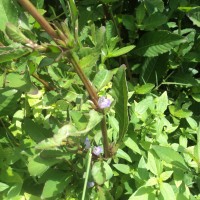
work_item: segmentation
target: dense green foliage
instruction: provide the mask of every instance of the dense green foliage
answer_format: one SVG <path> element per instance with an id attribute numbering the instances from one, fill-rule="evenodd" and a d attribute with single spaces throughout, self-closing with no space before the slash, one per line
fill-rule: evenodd
<path id="1" fill-rule="evenodd" d="M 77 200 L 81 199 L 108 200 L 175 200 L 200 199 L 200 71 L 200 11 L 199 0 L 56 0 L 52 1 L 36 0 L 30 0 L 38 10 L 55 30 L 51 35 L 42 23 L 30 14 L 30 10 L 21 5 L 22 0 L 0 0 L 0 143 L 0 199 L 7 200 L 38 200 L 42 199 L 57 200 Z"/>

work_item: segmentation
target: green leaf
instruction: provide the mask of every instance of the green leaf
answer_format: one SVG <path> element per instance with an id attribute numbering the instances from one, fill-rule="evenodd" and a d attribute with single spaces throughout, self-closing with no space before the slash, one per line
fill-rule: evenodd
<path id="1" fill-rule="evenodd" d="M 155 200 L 156 198 L 155 194 L 154 193 L 154 188 L 150 187 L 147 187 L 143 186 L 139 188 L 138 188 L 135 193 L 132 194 L 128 200 Z"/>
<path id="2" fill-rule="evenodd" d="M 174 34 L 167 31 L 153 31 L 145 34 L 141 37 L 139 42 L 135 49 L 134 48 L 134 53 L 137 54 L 141 56 L 154 57 L 169 51 L 178 45 L 179 45 L 184 42 L 185 42 L 185 39 L 179 35 L 178 34 Z"/>
<path id="3" fill-rule="evenodd" d="M 6 30 L 5 30 L 7 35 L 8 35 L 9 38 L 15 42 L 22 43 L 20 44 L 25 44 L 29 43 L 29 39 L 14 25 L 11 23 L 7 23 L 6 26 Z"/>
<path id="4" fill-rule="evenodd" d="M 130 157 L 126 152 L 121 149 L 118 149 L 116 155 L 119 159 L 120 158 L 127 160 L 127 161 L 132 162 L 131 158 Z"/>
<path id="5" fill-rule="evenodd" d="M 33 157 L 29 157 L 28 162 L 28 170 L 31 176 L 40 176 L 45 172 L 52 166 L 55 164 L 60 162 L 59 160 L 53 159 L 43 159 L 37 155 Z"/>
<path id="6" fill-rule="evenodd" d="M 159 12 L 157 11 L 163 12 L 163 11 L 165 7 L 164 8 L 164 4 L 163 0 L 145 0 L 145 2 L 144 0 L 147 11 L 151 14 L 155 12 Z"/>
<path id="7" fill-rule="evenodd" d="M 124 140 L 124 144 L 129 148 L 135 153 L 135 152 L 141 155 L 141 151 L 137 143 L 129 137 Z"/>
<path id="8" fill-rule="evenodd" d="M 188 169 L 187 165 L 186 165 L 184 160 L 182 156 L 177 152 L 171 148 L 170 147 L 166 147 L 162 146 L 153 145 L 152 149 L 154 150 L 159 157 L 161 159 L 168 163 L 173 165 L 183 170 L 183 171 L 187 171 Z"/>
<path id="9" fill-rule="evenodd" d="M 186 110 L 188 109 L 177 108 L 176 106 L 172 105 L 170 105 L 169 108 L 170 113 L 174 116 L 180 118 L 186 118 L 192 116 L 192 111 Z"/>
<path id="10" fill-rule="evenodd" d="M 0 30 L 4 31 L 6 26 L 6 23 L 9 22 L 14 23 L 12 24 L 17 24 L 18 19 L 18 15 L 16 7 L 15 8 L 14 4 L 12 0 L 8 1 L 9 0 L 1 0 L 0 3 L 0 11 L 1 15 L 0 26 Z"/>
<path id="11" fill-rule="evenodd" d="M 121 172 L 125 174 L 129 174 L 130 172 L 131 171 L 129 166 L 125 164 L 113 164 L 114 167 Z"/>
<path id="12" fill-rule="evenodd" d="M 173 171 L 167 171 L 163 172 L 160 176 L 160 178 L 164 181 L 168 180 L 171 176 L 173 173 Z"/>
<path id="13" fill-rule="evenodd" d="M 6 86 L 11 88 L 15 88 L 23 92 L 27 92 L 31 89 L 32 85 L 30 78 L 29 72 L 26 70 L 22 75 L 18 73 L 9 73 L 6 77 L 6 84 L 5 84 Z"/>
<path id="14" fill-rule="evenodd" d="M 124 67 L 120 67 L 116 75 L 113 80 L 113 88 L 112 93 L 114 97 L 116 102 L 115 105 L 116 119 L 118 120 L 119 124 L 119 137 L 118 141 L 121 141 L 127 131 L 129 123 L 128 118 L 128 91 L 126 79 L 125 69 Z"/>
<path id="15" fill-rule="evenodd" d="M 146 13 L 146 10 L 143 3 L 141 3 L 136 9 L 136 19 L 139 26 L 140 26 L 145 17 Z"/>
<path id="16" fill-rule="evenodd" d="M 165 91 L 160 97 L 156 98 L 156 110 L 158 113 L 163 114 L 166 110 L 168 106 L 169 105 L 168 100 L 167 92 Z"/>
<path id="17" fill-rule="evenodd" d="M 141 64 L 142 71 L 140 75 L 140 82 L 152 83 L 157 84 L 158 81 L 163 79 L 164 75 L 165 76 L 168 69 L 167 64 L 168 66 L 168 61 L 169 57 L 167 53 L 166 54 L 160 55 L 156 57 L 149 57 L 145 58 L 144 63 Z"/>
<path id="18" fill-rule="evenodd" d="M 162 182 L 160 185 L 160 191 L 162 195 L 163 199 L 164 200 L 175 200 L 176 198 L 176 197 L 171 185 L 167 183 Z"/>
<path id="19" fill-rule="evenodd" d="M 43 199 L 54 197 L 59 194 L 63 192 L 64 190 L 68 185 L 70 180 L 71 180 L 71 176 L 68 175 L 63 172 L 56 172 L 56 174 L 53 170 L 54 175 L 51 179 L 51 177 L 46 177 L 49 179 L 45 182 L 41 197 Z"/>
<path id="20" fill-rule="evenodd" d="M 13 89 L 9 89 L 5 88 L 6 89 L 0 89 L 0 97 L 1 101 L 0 108 L 0 116 L 9 115 L 13 113 L 16 109 L 16 106 L 19 99 L 21 95 L 22 94 L 17 91 L 18 90 Z"/>
<path id="21" fill-rule="evenodd" d="M 163 166 L 160 159 L 159 160 L 155 153 L 153 153 L 149 151 L 148 154 L 148 165 L 149 169 L 154 175 L 158 176 L 162 173 L 163 167 Z"/>
<path id="22" fill-rule="evenodd" d="M 136 94 L 146 94 L 151 92 L 151 90 L 156 86 L 154 84 L 148 83 L 140 86 L 136 86 L 135 85 L 134 90 Z"/>
<path id="23" fill-rule="evenodd" d="M 109 58 L 113 57 L 117 57 L 127 53 L 136 47 L 133 45 L 129 45 L 131 46 L 127 46 L 119 49 L 115 49 L 111 52 L 108 53 L 107 57 Z"/>
<path id="24" fill-rule="evenodd" d="M 110 167 L 106 162 L 102 161 L 98 161 L 97 163 L 96 161 L 92 167 L 92 168 L 91 172 L 94 180 L 98 185 L 102 185 L 105 181 L 109 180 L 113 175 L 112 169 Z"/>
<path id="25" fill-rule="evenodd" d="M 153 30 L 158 27 L 166 23 L 167 21 L 167 17 L 163 14 L 159 13 L 155 13 L 151 15 L 144 19 L 146 20 L 143 21 L 143 25 L 139 26 L 140 29 L 151 30 Z"/>
<path id="26" fill-rule="evenodd" d="M 12 199 L 20 194 L 22 187 L 22 183 L 17 183 L 15 184 L 11 187 L 7 193 L 7 197 L 8 199 Z"/>
<path id="27" fill-rule="evenodd" d="M 21 57 L 30 53 L 30 49 L 29 49 L 25 47 L 20 47 L 22 48 L 16 47 L 18 48 L 14 47 L 0 47 L 0 63 L 11 61 L 14 59 L 17 59 Z"/>
<path id="28" fill-rule="evenodd" d="M 98 199 L 101 200 L 114 200 L 112 196 L 108 190 L 108 189 L 102 187 L 98 187 L 97 196 L 98 194 Z"/>
<path id="29" fill-rule="evenodd" d="M 95 76 L 94 81 L 93 79 L 93 84 L 96 86 L 97 90 L 100 90 L 110 82 L 113 76 L 113 73 L 110 71 L 106 69 L 103 69 L 99 71 Z"/>
<path id="30" fill-rule="evenodd" d="M 9 189 L 9 185 L 8 185 L 4 183 L 0 182 L 0 192 L 1 192 L 7 189 L 8 187 Z"/>
<path id="31" fill-rule="evenodd" d="M 193 22 L 193 24 L 199 27 L 200 27 L 200 8 L 198 7 L 199 8 L 192 9 L 188 14 L 189 19 Z"/>
<path id="32" fill-rule="evenodd" d="M 29 135 L 31 139 L 38 143 L 45 139 L 48 134 L 49 136 L 49 130 L 43 128 L 42 125 L 40 125 L 35 122 L 29 118 L 25 118 L 23 122 L 22 127 L 24 132 L 28 137 Z"/>

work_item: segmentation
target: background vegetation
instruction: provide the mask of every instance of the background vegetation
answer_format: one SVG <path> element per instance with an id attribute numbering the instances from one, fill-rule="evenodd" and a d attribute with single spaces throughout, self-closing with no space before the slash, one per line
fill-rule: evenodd
<path id="1" fill-rule="evenodd" d="M 62 0 L 56 1 L 32 0 L 33 7 L 28 0 L 0 0 L 0 7 L 0 173 L 0 198 L 6 200 L 37 200 L 41 199 L 64 200 L 94 199 L 107 200 L 115 199 L 144 200 L 175 200 L 200 199 L 200 102 L 200 9 L 199 0 Z"/>

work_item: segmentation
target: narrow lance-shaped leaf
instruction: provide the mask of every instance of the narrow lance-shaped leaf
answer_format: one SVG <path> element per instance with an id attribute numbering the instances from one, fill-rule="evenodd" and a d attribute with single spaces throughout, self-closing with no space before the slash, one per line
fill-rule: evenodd
<path id="1" fill-rule="evenodd" d="M 114 49 L 111 53 L 110 51 L 107 57 L 111 58 L 112 57 L 117 57 L 127 53 L 136 47 L 133 45 L 129 45 L 131 46 L 127 46 L 119 49 Z"/>
<path id="2" fill-rule="evenodd" d="M 154 57 L 169 51 L 175 47 L 176 46 L 185 42 L 187 41 L 181 36 L 180 35 L 171 33 L 167 31 L 153 31 L 145 34 L 141 37 L 139 42 L 134 51 L 137 54 L 141 56 Z"/>
<path id="3" fill-rule="evenodd" d="M 112 93 L 114 97 L 116 102 L 115 105 L 116 119 L 118 120 L 119 124 L 119 136 L 118 141 L 121 141 L 127 131 L 128 127 L 128 91 L 126 79 L 125 67 L 123 66 L 121 66 L 118 70 L 118 71 L 116 75 L 113 80 L 113 88 Z"/>

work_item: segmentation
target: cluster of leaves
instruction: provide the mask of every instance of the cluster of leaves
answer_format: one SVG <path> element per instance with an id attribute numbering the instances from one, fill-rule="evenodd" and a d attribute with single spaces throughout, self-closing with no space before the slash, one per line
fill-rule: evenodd
<path id="1" fill-rule="evenodd" d="M 68 46 L 87 77 L 95 88 L 99 96 L 105 96 L 112 101 L 111 107 L 104 110 L 106 120 L 110 154 L 109 158 L 92 153 L 92 148 L 99 145 L 102 149 L 104 145 L 102 138 L 102 122 L 104 115 L 93 108 L 93 104 L 89 99 L 89 95 L 66 53 L 63 49 L 63 43 L 58 44 L 41 28 L 40 23 L 21 7 L 18 1 L 1 0 L 0 7 L 0 83 L 0 199 L 27 199 L 31 200 L 48 199 L 96 199 L 107 200 L 114 199 L 145 200 L 149 199 L 168 200 L 200 199 L 200 122 L 200 76 L 199 72 L 200 52 L 200 9 L 198 5 L 198 0 L 144 0 L 132 1 L 110 0 L 81 0 L 74 2 L 73 0 L 44 2 L 44 0 L 32 0 L 39 13 L 47 18 L 58 32 L 62 26 L 69 35 Z M 90 141 L 91 147 L 86 147 L 85 142 L 86 137 Z"/>

